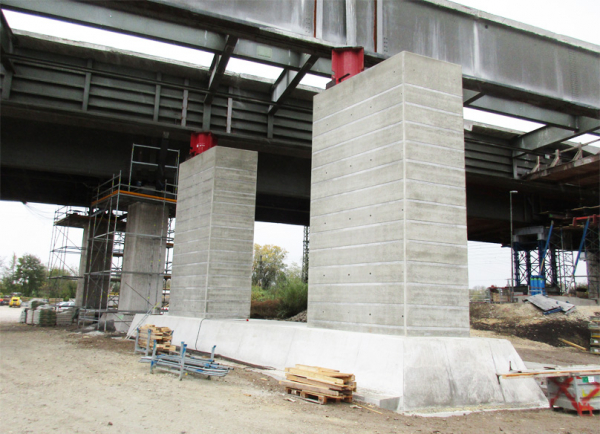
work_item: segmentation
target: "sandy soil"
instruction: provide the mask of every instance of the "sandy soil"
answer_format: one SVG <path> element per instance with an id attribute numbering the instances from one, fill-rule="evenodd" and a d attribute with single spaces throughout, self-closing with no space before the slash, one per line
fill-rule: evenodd
<path id="1" fill-rule="evenodd" d="M 163 373 L 150 374 L 148 365 L 139 363 L 139 356 L 132 353 L 133 342 L 102 336 L 80 335 L 64 329 L 35 327 L 14 323 L 18 315 L 7 321 L 5 307 L 0 308 L 0 348 L 0 364 L 3 375 L 0 390 L 0 403 L 3 433 L 206 433 L 433 433 L 437 434 L 522 433 L 581 433 L 598 434 L 600 430 L 597 417 L 578 417 L 575 413 L 549 410 L 489 412 L 442 418 L 428 418 L 401 415 L 378 409 L 380 414 L 364 408 L 355 408 L 350 404 L 330 404 L 321 406 L 295 399 L 291 402 L 276 381 L 240 365 L 224 379 L 209 380 L 189 375 L 180 382 L 173 374 Z"/>

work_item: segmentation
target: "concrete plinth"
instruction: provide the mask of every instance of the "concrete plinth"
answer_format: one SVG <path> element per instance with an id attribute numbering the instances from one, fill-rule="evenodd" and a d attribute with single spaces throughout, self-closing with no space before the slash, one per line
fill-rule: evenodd
<path id="1" fill-rule="evenodd" d="M 165 268 L 166 242 L 168 227 L 168 209 L 161 204 L 141 203 L 135 203 L 128 206 L 127 220 L 119 301 L 119 311 L 147 311 L 159 303 L 162 296 L 163 280 Z"/>
<path id="2" fill-rule="evenodd" d="M 247 363 L 282 370 L 297 364 L 316 365 L 355 374 L 358 387 L 357 395 L 366 396 L 385 396 L 379 400 L 386 408 L 400 412 L 437 411 L 461 411 L 506 408 L 546 407 L 548 402 L 534 379 L 498 380 L 497 374 L 526 369 L 524 364 L 510 343 L 506 340 L 475 338 L 434 338 L 394 336 L 312 328 L 300 323 L 254 320 L 206 320 L 174 316 L 170 314 L 146 317 L 137 314 L 130 328 L 139 327 L 145 323 L 169 327 L 174 330 L 173 343 L 179 345 L 182 340 L 192 349 L 207 352 L 216 344 L 216 354 Z"/>
<path id="3" fill-rule="evenodd" d="M 203 318 L 246 318 L 250 316 L 251 280 L 256 190 L 257 152 L 221 147 L 214 147 L 180 165 L 178 191 L 177 218 L 169 311 L 175 315 Z"/>
<path id="4" fill-rule="evenodd" d="M 404 52 L 314 97 L 314 107 L 311 204 L 311 235 L 308 319 L 308 326 L 366 332 L 413 336 L 469 336 L 465 176 L 462 105 L 462 76 L 460 66 Z"/>

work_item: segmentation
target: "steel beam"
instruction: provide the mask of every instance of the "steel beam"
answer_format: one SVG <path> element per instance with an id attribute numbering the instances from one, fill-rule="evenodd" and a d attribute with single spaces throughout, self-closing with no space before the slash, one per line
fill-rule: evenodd
<path id="1" fill-rule="evenodd" d="M 463 89 L 463 104 L 464 106 L 468 106 L 472 104 L 475 101 L 483 97 L 484 93 L 477 91 L 470 90 L 466 89 Z"/>
<path id="2" fill-rule="evenodd" d="M 13 72 L 14 68 L 7 55 L 13 53 L 14 49 L 13 44 L 13 39 L 14 39 L 12 31 L 8 23 L 5 18 L 4 13 L 0 12 L 0 26 L 1 60 L 2 65 L 9 71 Z"/>
<path id="3" fill-rule="evenodd" d="M 54 0 L 50 2 L 43 0 L 2 0 L 2 7 L 8 9 L 71 22 L 101 29 L 142 37 L 185 47 L 202 50 L 217 54 L 223 52 L 226 47 L 226 37 L 219 33 L 204 29 L 156 18 L 144 16 L 133 12 L 111 8 L 109 2 L 94 4 L 90 2 L 80 2 L 72 0 Z M 240 40 L 232 55 L 245 60 L 268 64 L 279 67 L 295 69 L 297 64 L 294 60 L 299 56 L 298 52 L 289 49 L 248 40 Z M 331 74 L 331 59 L 323 59 L 316 64 L 311 73 L 328 78 Z M 326 53 L 327 47 L 322 49 Z M 226 30 L 224 34 L 230 34 Z"/>
<path id="4" fill-rule="evenodd" d="M 574 130 L 577 129 L 576 117 L 571 115 L 521 102 L 504 99 L 488 95 L 482 95 L 478 98 L 469 100 L 465 105 L 471 108 L 493 113 L 505 115 L 526 120 L 565 128 Z M 464 90 L 464 92 L 473 92 Z"/>
<path id="5" fill-rule="evenodd" d="M 228 35 L 226 39 L 224 48 L 221 54 L 214 57 L 210 70 L 210 76 L 208 84 L 208 92 L 205 97 L 204 104 L 211 104 L 215 93 L 225 73 L 228 62 L 238 41 L 238 38 L 234 36 Z"/>
<path id="6" fill-rule="evenodd" d="M 270 108 L 268 114 L 273 115 L 279 108 L 284 101 L 294 90 L 312 67 L 318 61 L 318 56 L 314 55 L 307 57 L 302 66 L 298 72 L 289 70 L 285 70 L 280 76 L 273 87 L 271 98 L 274 103 Z"/>
<path id="7" fill-rule="evenodd" d="M 600 119 L 595 119 L 586 117 L 578 116 L 576 120 L 575 130 L 569 130 L 552 126 L 546 126 L 518 137 L 513 143 L 517 148 L 534 151 L 539 150 L 545 147 L 558 144 L 562 142 L 593 131 L 600 128 Z"/>
<path id="8" fill-rule="evenodd" d="M 462 65 L 464 81 L 496 86 L 501 90 L 496 96 L 509 96 L 516 91 L 528 95 L 527 101 L 538 102 L 547 99 L 554 101 L 559 109 L 567 114 L 582 115 L 585 110 L 600 114 L 600 47 L 458 5 L 445 0 L 410 0 L 382 1 L 368 11 L 357 3 L 356 32 L 357 45 L 376 48 L 379 53 L 365 52 L 365 65 L 371 66 L 390 56 L 404 50 Z M 281 58 L 277 49 L 317 55 L 328 59 L 331 49 L 345 44 L 347 36 L 346 7 L 354 2 L 313 3 L 299 0 L 285 0 L 275 10 L 270 2 L 161 0 L 148 0 L 141 2 L 104 1 L 84 2 L 72 0 L 3 0 L 3 7 L 66 20 L 219 53 L 224 47 L 223 34 L 230 34 L 248 41 L 248 50 L 233 53 L 258 62 L 275 64 L 280 61 L 256 53 L 270 47 L 275 58 Z M 311 72 L 325 76 L 329 75 L 329 68 L 319 61 Z M 318 31 L 323 39 L 312 38 Z M 536 75 L 522 72 L 536 70 Z"/>

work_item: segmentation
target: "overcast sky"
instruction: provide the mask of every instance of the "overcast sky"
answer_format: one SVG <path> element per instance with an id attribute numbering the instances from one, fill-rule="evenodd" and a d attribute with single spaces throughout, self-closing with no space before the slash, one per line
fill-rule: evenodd
<path id="1" fill-rule="evenodd" d="M 464 5 L 535 26 L 557 33 L 600 45 L 600 0 L 464 0 L 455 2 Z M 49 205 L 0 201 L 0 258 L 7 262 L 14 252 L 18 257 L 28 252 L 37 256 L 45 263 L 49 261 L 52 242 L 53 217 L 56 206 Z M 510 250 L 481 243 L 469 243 L 469 286 L 494 284 L 504 286 L 510 277 Z M 289 252 L 288 262 L 301 263 L 303 228 L 298 226 L 255 223 L 255 242 L 262 244 L 275 244 L 283 247 Z M 7 12 L 7 18 L 11 27 L 75 39 L 82 34 L 76 26 L 23 16 Z M 112 45 L 119 48 L 156 53 L 157 43 L 120 35 L 116 37 L 112 34 L 96 30 L 86 30 L 86 37 L 91 42 Z M 485 114 L 472 110 L 467 110 L 464 118 L 492 123 L 526 131 L 537 128 L 536 124 L 520 121 L 508 122 L 501 117 Z M 168 46 L 170 57 L 205 65 L 210 65 L 210 56 L 183 48 Z M 58 246 L 66 244 L 77 245 L 81 242 L 81 230 L 70 229 L 70 241 L 59 240 Z M 235 72 L 244 71 L 248 66 L 236 61 L 230 63 L 228 70 Z M 263 75 L 278 76 L 278 69 L 262 70 Z M 76 268 L 79 259 L 74 257 L 67 261 Z M 587 141 L 591 138 L 587 136 L 580 141 Z"/>

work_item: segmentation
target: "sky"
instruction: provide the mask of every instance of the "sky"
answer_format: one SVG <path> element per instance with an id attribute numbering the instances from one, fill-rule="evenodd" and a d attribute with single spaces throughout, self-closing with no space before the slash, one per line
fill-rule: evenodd
<path id="1" fill-rule="evenodd" d="M 600 45 L 600 0 L 462 0 L 457 3 L 574 38 Z M 53 238 L 53 223 L 55 210 L 59 207 L 53 205 L 0 201 L 0 258 L 6 265 L 12 255 L 21 256 L 26 253 L 33 254 L 48 264 L 51 258 L 50 251 L 54 247 L 81 245 L 82 230 L 70 229 L 67 234 L 55 232 Z M 83 34 L 78 26 L 39 18 L 6 13 L 10 27 L 116 47 L 151 54 L 167 49 L 171 58 L 209 67 L 213 55 L 204 52 L 99 30 L 87 29 Z M 469 242 L 469 286 L 505 286 L 510 278 L 510 250 L 497 245 Z M 256 222 L 255 227 L 255 242 L 259 244 L 276 244 L 288 251 L 287 263 L 302 263 L 303 227 Z M 466 109 L 464 118 L 526 131 L 538 128 L 538 124 Z M 248 72 L 249 63 L 233 58 L 227 69 L 232 72 Z M 256 74 L 275 79 L 282 70 L 272 67 L 262 67 Z M 327 80 L 309 75 L 302 83 L 322 87 Z M 66 262 L 77 268 L 78 258 L 73 254 Z M 587 135 L 578 141 L 586 143 L 596 137 Z"/>

